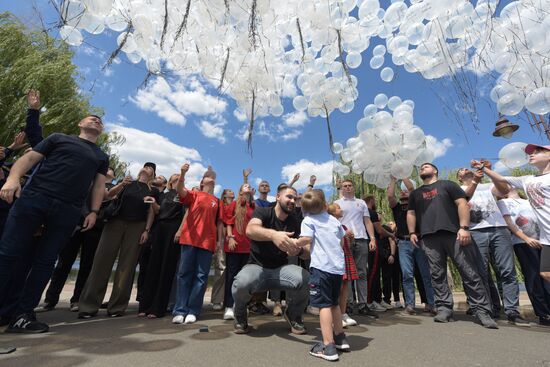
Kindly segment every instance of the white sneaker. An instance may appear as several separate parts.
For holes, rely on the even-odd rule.
[[[377,312],[385,312],[386,310],[386,308],[382,307],[379,303],[375,302],[371,302],[373,303],[366,305],[368,306],[370,310]]]
[[[234,318],[234,313],[233,308],[228,307],[224,309],[226,310],[225,311],[223,316],[223,320],[233,320]]]
[[[357,325],[357,324],[356,320],[352,319],[347,313],[343,314],[342,315],[342,319],[343,325],[348,326],[353,326]]]
[[[214,311],[218,311],[222,310],[223,306],[222,308],[222,304],[218,303],[214,303],[213,305],[213,309]]]
[[[379,305],[387,309],[393,309],[394,307],[394,306],[388,303],[383,300],[382,301]]]
[[[188,314],[185,318],[184,322],[182,323],[187,324],[192,324],[196,322],[196,316],[191,314]]]
[[[395,301],[395,306],[393,307],[398,308],[404,308],[403,304],[399,301],[397,301],[396,303]]]
[[[180,324],[184,323],[184,316],[182,315],[176,315],[178,316],[174,316],[172,320],[172,323],[176,324]]]

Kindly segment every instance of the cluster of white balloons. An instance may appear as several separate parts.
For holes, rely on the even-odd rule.
[[[513,116],[525,108],[536,114],[550,113],[550,11],[550,0],[513,0],[496,15],[498,0],[393,0],[386,9],[380,7],[380,0],[289,0],[276,2],[267,0],[64,0],[61,11],[64,22],[59,34],[68,43],[75,46],[83,43],[82,31],[97,35],[107,29],[118,32],[118,44],[131,62],[138,63],[143,60],[151,73],[158,74],[165,68],[182,75],[199,74],[233,98],[248,116],[281,116],[284,112],[282,97],[292,97],[295,110],[306,111],[310,117],[325,116],[337,109],[345,113],[352,110],[358,96],[357,79],[350,71],[360,66],[373,36],[386,41],[374,47],[369,63],[373,69],[381,69],[380,76],[383,81],[392,82],[395,71],[389,66],[382,68],[386,59],[410,72],[417,72],[427,79],[439,78],[467,71],[488,74],[498,78],[491,94],[499,112]]]
[[[426,138],[423,130],[414,124],[413,113],[415,103],[411,100],[402,101],[400,97],[396,96],[389,98],[384,94],[378,94],[374,99],[374,103],[367,105],[364,109],[364,117],[357,122],[358,135],[347,140],[345,147],[340,143],[333,143],[333,151],[340,155],[341,160],[351,165],[351,171],[357,174],[363,174],[365,181],[384,189],[389,185],[391,175],[398,179],[409,178],[413,172],[414,167],[433,160],[434,156],[433,151],[426,147]],[[346,165],[339,164],[334,166],[334,173],[341,175],[349,174],[350,170]]]

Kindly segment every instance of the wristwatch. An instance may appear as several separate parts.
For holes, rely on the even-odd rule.
[[[460,226],[460,230],[461,229],[469,231],[470,230],[469,226]]]

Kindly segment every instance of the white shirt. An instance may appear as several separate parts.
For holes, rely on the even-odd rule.
[[[537,218],[540,229],[540,242],[544,245],[550,246],[550,173],[534,176],[533,175],[517,177],[504,177],[510,185],[515,188],[524,190],[528,198],[530,204]]]
[[[352,231],[356,239],[368,239],[369,237],[364,222],[364,217],[370,217],[369,211],[365,201],[354,197],[351,199],[342,198],[334,202],[339,205],[343,212],[343,216],[340,220],[342,224]]]
[[[497,201],[497,204],[503,216],[509,215],[517,227],[527,236],[538,240],[540,236],[540,230],[536,216],[528,201],[524,199],[515,199],[509,198],[507,199],[502,199]],[[524,241],[515,235],[512,235],[512,240],[514,244],[524,243]]]
[[[311,254],[311,260],[310,267],[332,274],[343,275],[345,272],[344,252],[341,246],[341,240],[344,236],[345,232],[340,222],[325,211],[321,213],[313,215],[306,214],[301,225],[301,232],[300,236],[312,238],[311,246],[310,250]]]
[[[468,202],[470,209],[470,229],[472,230],[495,227],[506,227],[506,223],[498,207],[495,199],[491,191],[494,185],[490,183],[485,184],[478,184],[474,193]],[[462,186],[463,190],[466,190],[467,186]]]

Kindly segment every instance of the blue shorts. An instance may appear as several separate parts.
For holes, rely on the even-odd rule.
[[[342,275],[333,274],[314,268],[310,268],[309,290],[310,298],[310,305],[319,308],[328,308],[339,305],[339,296],[342,284]]]

